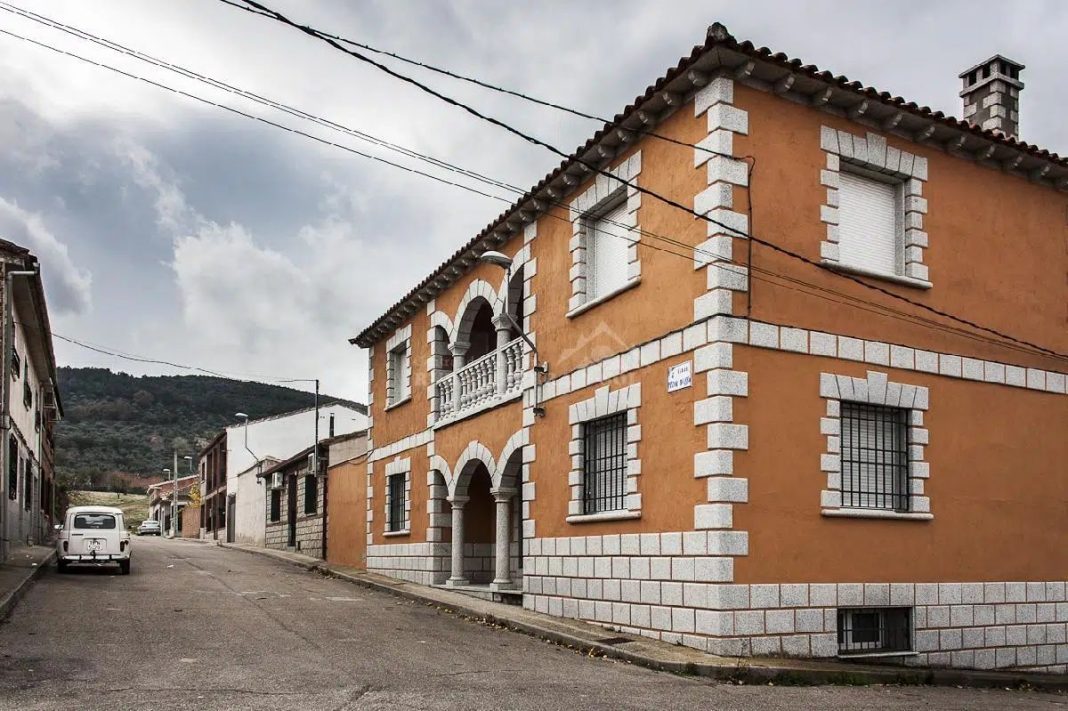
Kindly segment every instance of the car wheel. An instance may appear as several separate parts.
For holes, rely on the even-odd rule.
[[[129,559],[119,561],[120,575],[129,575],[131,563]]]

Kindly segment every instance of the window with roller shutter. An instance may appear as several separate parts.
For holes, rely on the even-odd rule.
[[[902,263],[902,189],[900,184],[886,182],[857,173],[843,170],[840,175],[839,200],[839,235],[840,259],[842,264],[889,275],[899,275],[903,272]]]
[[[628,257],[628,248],[631,242],[628,230],[624,225],[627,208],[625,201],[596,217],[590,219],[587,228],[587,301],[599,298],[624,286],[627,281]]]

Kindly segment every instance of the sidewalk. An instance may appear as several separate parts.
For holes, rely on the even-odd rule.
[[[1068,676],[975,670],[919,668],[851,663],[837,661],[750,657],[746,658],[719,657],[690,648],[614,631],[581,621],[551,616],[510,605],[483,600],[449,590],[407,582],[344,566],[329,564],[310,556],[241,544],[216,543],[221,546],[273,558],[370,588],[448,610],[459,615],[501,626],[569,647],[583,653],[605,656],[661,671],[745,683],[774,683],[782,685],[844,684],[849,685],[884,684],[959,686],[1008,688],[1027,687],[1051,691],[1068,691]]]
[[[10,548],[7,561],[0,565],[0,620],[6,619],[20,599],[32,584],[33,580],[55,560],[55,549],[50,546],[14,546]]]

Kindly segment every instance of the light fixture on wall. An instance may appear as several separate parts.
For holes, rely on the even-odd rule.
[[[547,374],[549,368],[548,363],[542,363],[536,346],[526,333],[522,326],[512,317],[507,308],[507,303],[503,303],[501,312],[515,329],[534,354],[535,361],[533,370],[537,374]],[[512,273],[513,259],[503,253],[491,250],[483,253],[478,259],[482,262],[506,269],[505,289],[509,289]],[[536,416],[544,416],[544,409],[540,405],[540,401],[538,397],[538,388],[535,386],[535,403],[533,409]]]

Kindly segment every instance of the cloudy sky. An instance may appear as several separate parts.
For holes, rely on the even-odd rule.
[[[247,376],[322,379],[324,392],[362,400],[366,390],[366,359],[348,340],[503,209],[503,203],[443,185],[0,34],[0,236],[30,247],[41,258],[55,332],[111,349]],[[1068,95],[1068,2],[942,2],[938,3],[645,1],[501,3],[385,0],[347,3],[272,0],[268,4],[315,27],[600,115],[613,115],[704,37],[705,26],[718,19],[736,35],[958,116],[958,72],[997,52],[1027,64],[1021,107],[1023,139],[1062,153],[1068,152],[1063,96]],[[292,29],[211,0],[12,0],[20,7],[352,128],[524,187],[532,185],[559,162],[553,155],[452,109]],[[365,152],[398,160],[387,151],[173,74],[10,13],[2,0],[0,28]],[[398,65],[400,69],[567,150],[585,140],[597,124]],[[122,361],[57,341],[60,364],[105,366],[133,373],[183,372]]]

